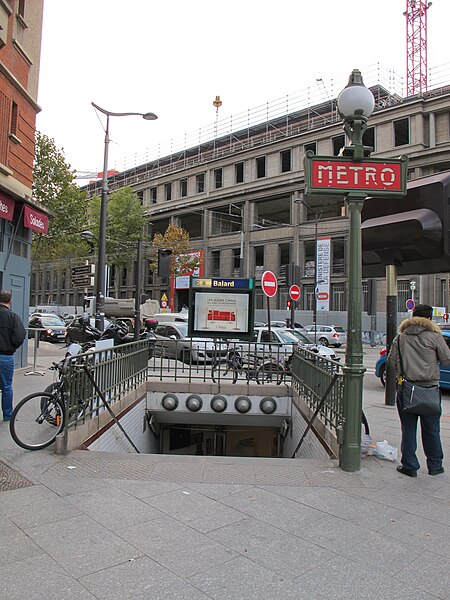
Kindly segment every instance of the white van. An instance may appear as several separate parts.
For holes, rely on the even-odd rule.
[[[181,322],[188,323],[188,313],[183,311],[179,313],[160,313],[152,315],[151,319],[156,319],[160,323],[177,322]]]

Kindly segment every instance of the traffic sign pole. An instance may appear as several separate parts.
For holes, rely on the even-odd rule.
[[[295,310],[297,302],[300,298],[301,292],[300,288],[298,285],[294,284],[289,289],[289,295],[292,301],[290,311],[291,311],[290,322],[292,328],[296,327],[295,326]]]
[[[268,320],[269,340],[270,341],[271,330],[270,311],[270,298],[275,296],[277,292],[278,285],[276,276],[270,271],[265,271],[262,276],[261,281],[261,285],[263,292],[267,298],[267,316]]]

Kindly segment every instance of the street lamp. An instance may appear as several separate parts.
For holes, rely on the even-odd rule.
[[[109,133],[109,120],[110,116],[118,117],[127,116],[140,116],[147,120],[154,120],[158,117],[152,112],[145,113],[131,112],[112,112],[102,108],[93,102],[91,102],[92,106],[107,117],[105,130],[104,153],[104,160],[102,178],[101,201],[99,235],[98,260],[97,264],[96,279],[95,325],[100,331],[104,331],[104,300],[105,278],[106,256],[106,216],[108,187],[107,179],[108,165]]]
[[[352,472],[360,470],[361,460],[361,424],[363,375],[365,370],[363,362],[361,315],[362,273],[361,211],[367,194],[358,190],[347,193],[346,200],[349,211],[350,230],[349,245],[349,286],[348,331],[346,351],[346,382],[344,396],[345,439],[342,447],[341,466],[343,470]],[[351,143],[342,150],[342,155],[350,157],[352,161],[359,162],[369,155],[372,149],[363,145],[362,137],[367,127],[367,121],[374,109],[374,96],[364,85],[360,71],[355,68],[350,75],[348,84],[338,96],[337,107],[340,115],[344,121],[344,129]]]

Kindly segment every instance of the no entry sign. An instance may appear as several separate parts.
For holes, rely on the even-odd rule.
[[[262,290],[267,297],[274,297],[277,292],[277,279],[273,272],[269,271],[265,271],[262,276],[261,281]]]
[[[292,285],[289,290],[289,294],[291,299],[295,301],[299,300],[300,299],[301,291],[298,285]]]

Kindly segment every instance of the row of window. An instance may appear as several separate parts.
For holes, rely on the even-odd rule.
[[[393,121],[394,133],[394,143],[395,147],[409,144],[410,139],[409,132],[409,117]],[[171,201],[174,197],[174,186],[178,184],[178,197],[183,198],[189,195],[188,182],[188,177],[183,177],[175,183],[171,182],[165,183],[163,187],[164,201]],[[292,149],[287,149],[280,152],[280,173],[290,172],[293,168],[292,159]],[[267,174],[267,160],[266,156],[255,157],[255,173],[256,179],[266,178]],[[220,167],[213,170],[213,180],[212,187],[215,191],[224,187],[224,169]],[[245,182],[245,163],[241,161],[234,164],[234,183],[239,184]],[[331,138],[333,155],[337,156],[345,145],[345,134],[340,134]],[[363,139],[364,145],[374,148],[376,144],[375,127],[370,127],[364,132]],[[200,173],[195,176],[195,194],[205,193],[205,173]],[[150,202],[155,205],[158,200],[158,187],[151,187],[150,192]],[[311,142],[304,145],[304,151],[312,151],[315,155],[317,152],[317,142]]]

